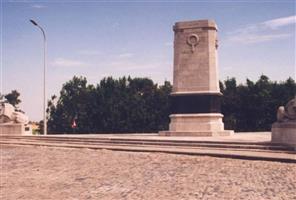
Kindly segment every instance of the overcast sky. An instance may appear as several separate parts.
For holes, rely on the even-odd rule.
[[[5,94],[16,88],[20,93],[22,102],[20,108],[28,114],[31,120],[40,120],[42,116],[43,67],[42,36],[41,32],[28,21],[33,18],[45,29],[48,40],[48,82],[47,96],[58,95],[63,83],[71,79],[74,75],[87,77],[88,82],[93,84],[97,83],[104,77],[109,76],[118,77],[126,75],[142,77],[148,77],[161,84],[166,80],[172,81],[173,63],[173,24],[178,21],[205,19],[214,19],[218,25],[219,49],[218,48],[220,80],[224,80],[228,77],[236,77],[239,82],[245,82],[246,77],[256,81],[261,74],[265,74],[272,80],[285,81],[289,76],[295,78],[295,0],[263,1],[229,1],[178,1],[173,3],[162,1],[145,2],[141,1],[110,2],[94,1],[83,2],[67,1],[17,1],[7,1],[3,0],[1,6],[1,92]]]

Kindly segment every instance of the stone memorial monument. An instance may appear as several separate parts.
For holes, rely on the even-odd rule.
[[[14,106],[8,103],[1,103],[0,106],[0,135],[18,135],[31,134],[31,128],[28,124],[29,121],[27,116],[23,113],[16,110]]]
[[[174,62],[173,85],[173,90],[171,94],[172,106],[172,113],[170,119],[169,131],[162,131],[159,135],[176,136],[226,136],[232,134],[233,131],[224,130],[224,125],[222,121],[223,115],[221,114],[220,103],[222,95],[219,88],[217,53],[218,44],[217,35],[217,28],[216,23],[212,20],[199,20],[195,21],[178,22],[173,26],[174,33]]]
[[[272,143],[276,143],[288,145],[292,145],[292,146],[296,147],[296,95],[295,98],[289,101],[286,105],[287,106],[281,106],[278,108],[277,117],[277,122],[273,123],[272,126]]]

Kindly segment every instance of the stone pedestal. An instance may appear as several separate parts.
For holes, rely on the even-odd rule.
[[[217,61],[217,27],[214,21],[210,20],[197,20],[199,21],[177,22],[173,29],[175,33],[174,48],[174,66],[173,89],[171,94],[172,108],[172,113],[170,116],[171,121],[169,131],[160,132],[160,135],[183,136],[201,136],[230,135],[234,131],[225,131],[222,120],[223,116],[221,113],[220,104],[222,94],[220,93],[218,76]]]
[[[31,135],[32,133],[31,127],[27,125],[23,124],[0,124],[0,135]]]
[[[296,147],[296,120],[295,122],[289,121],[291,122],[277,122],[273,123],[272,128],[272,135],[271,142],[274,143],[287,145]]]
[[[273,123],[272,126],[272,137],[271,142],[274,143],[285,145],[294,146],[296,150],[296,94],[294,98],[294,99],[290,100],[285,106],[281,106],[278,108],[277,115],[277,122]]]
[[[231,134],[232,132],[224,130],[224,125],[222,121],[222,119],[223,115],[218,113],[206,113],[204,114],[175,114],[170,116],[171,121],[169,129],[169,131],[164,131],[160,133],[160,135],[165,136],[226,136]]]

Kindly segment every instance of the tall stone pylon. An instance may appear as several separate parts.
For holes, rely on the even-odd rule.
[[[217,53],[218,44],[217,35],[217,28],[216,23],[212,20],[199,20],[195,21],[176,22],[173,28],[174,32],[174,63],[173,90],[171,94],[172,106],[172,113],[170,116],[170,121],[169,130],[160,132],[160,135],[177,136],[210,136],[231,135],[233,131],[224,130],[224,125],[222,120],[223,116],[221,113],[221,99],[222,95],[219,88]]]

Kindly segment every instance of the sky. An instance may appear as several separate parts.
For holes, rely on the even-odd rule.
[[[218,52],[220,81],[234,76],[239,83],[244,83],[247,77],[255,82],[262,74],[267,75],[272,81],[284,81],[290,77],[296,78],[295,56],[296,4],[294,0],[262,1],[257,0],[241,1],[144,1],[13,1],[1,0],[1,26],[0,51],[1,67],[0,93],[6,94],[15,89],[21,93],[20,98],[23,102],[18,106],[34,121],[42,120],[43,100],[43,39],[41,31],[30,23],[28,19],[33,19],[44,28],[47,38],[47,97],[59,94],[63,84],[74,76],[85,76],[90,84],[97,84],[103,77],[112,76],[116,78],[130,75],[134,77],[148,77],[161,85],[166,80],[172,81],[173,73],[173,38],[174,34],[172,28],[175,22],[181,21],[205,19],[214,19],[218,26],[219,47]]]

